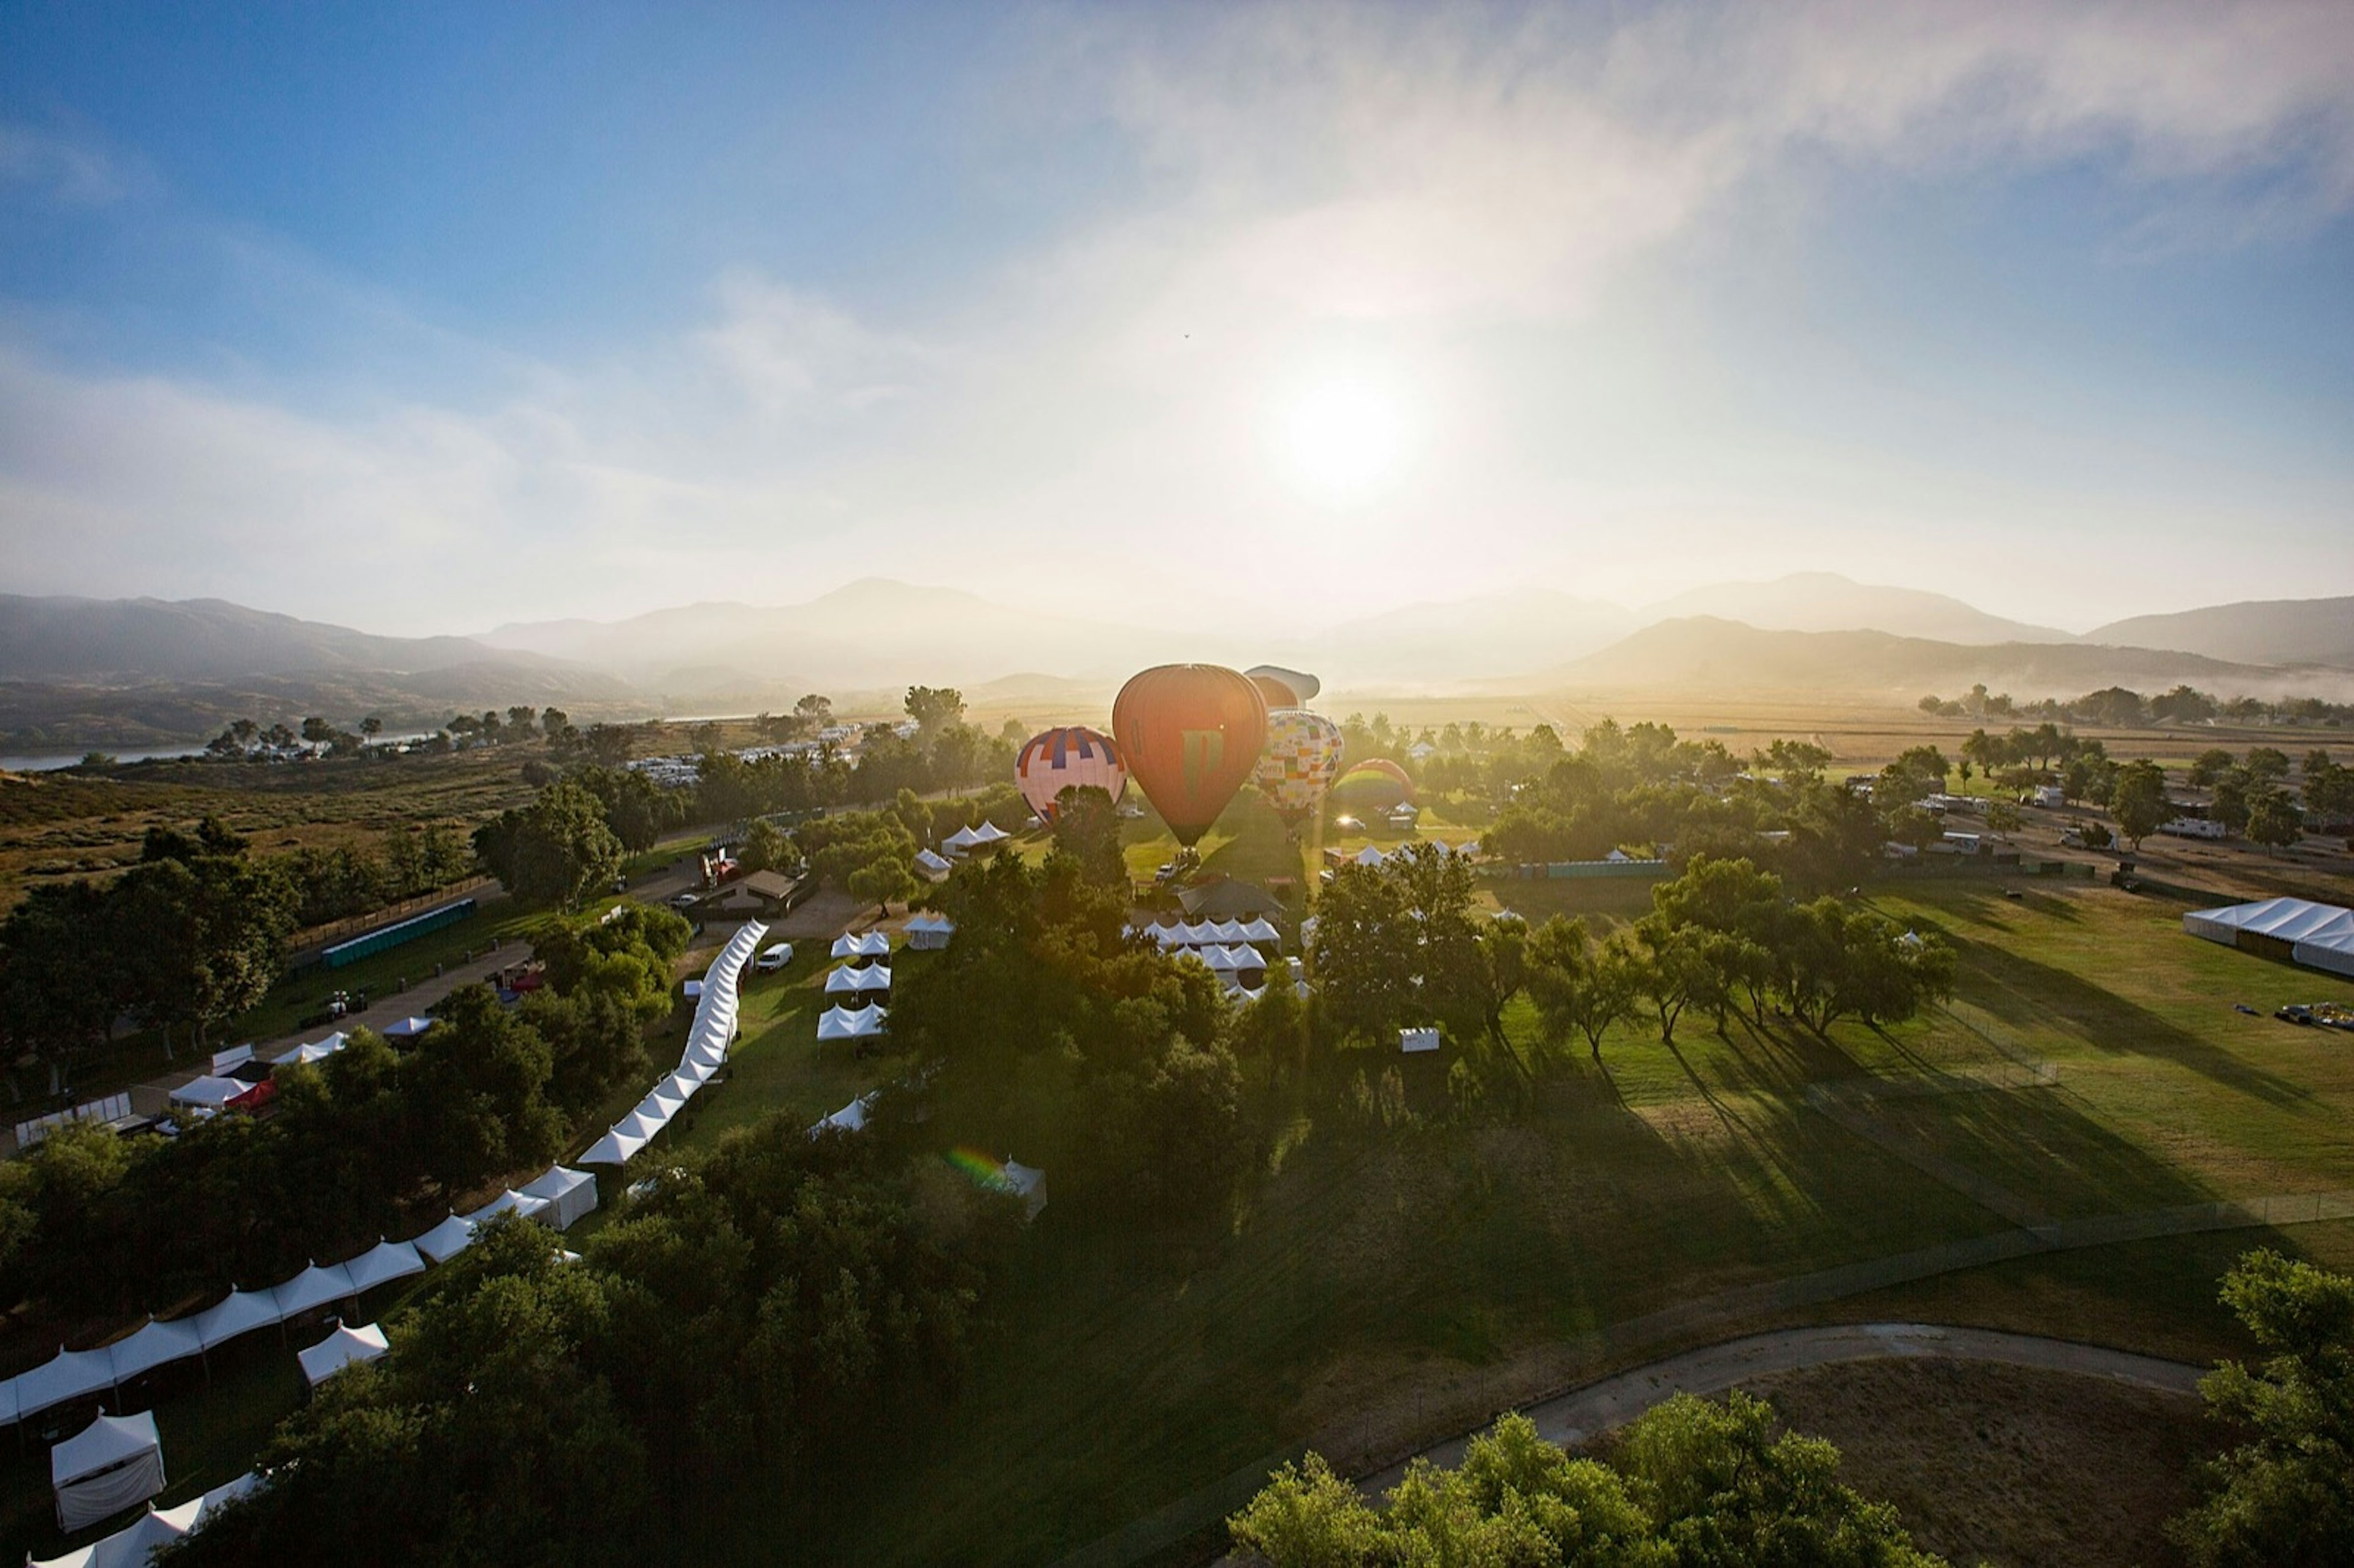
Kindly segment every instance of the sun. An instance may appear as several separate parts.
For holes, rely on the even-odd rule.
[[[1292,484],[1311,499],[1338,506],[1368,502],[1387,490],[1405,469],[1413,435],[1405,404],[1393,388],[1372,379],[1351,376],[1327,379],[1310,385],[1278,410],[1274,446]]]

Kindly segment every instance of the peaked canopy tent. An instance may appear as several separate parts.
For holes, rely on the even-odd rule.
[[[433,1020],[412,1015],[387,1025],[378,1032],[387,1041],[411,1041],[420,1036],[432,1027]]]
[[[297,1357],[309,1385],[314,1388],[326,1378],[355,1362],[373,1361],[388,1352],[387,1338],[380,1326],[372,1324],[355,1328],[339,1325],[323,1340],[298,1352]]]
[[[116,1381],[111,1355],[105,1350],[70,1351],[60,1346],[58,1355],[12,1380],[16,1417],[23,1419],[112,1388]]]
[[[830,949],[830,956],[836,959],[887,957],[891,951],[888,937],[878,929],[861,933],[845,932],[836,938]]]
[[[584,1171],[557,1166],[518,1190],[521,1194],[544,1201],[550,1206],[538,1215],[560,1232],[598,1208],[598,1194],[594,1177]]]
[[[80,1433],[58,1444],[52,1451],[53,1487],[60,1528],[70,1533],[154,1497],[166,1484],[160,1439],[152,1412],[128,1416],[101,1415]]]
[[[218,1111],[252,1090],[253,1086],[236,1078],[206,1075],[168,1091],[167,1099],[173,1107],[207,1113]]]
[[[249,1291],[234,1289],[219,1302],[191,1318],[204,1349],[207,1351],[254,1330],[275,1326],[283,1319],[277,1308],[274,1292],[267,1289]]]
[[[864,1128],[868,1118],[870,1103],[873,1097],[871,1094],[854,1098],[839,1110],[821,1119],[809,1129],[810,1137],[816,1138],[830,1128],[854,1132]]]
[[[474,1227],[470,1221],[453,1214],[410,1243],[421,1255],[436,1266],[457,1255],[472,1244]]]
[[[198,1355],[204,1348],[194,1322],[186,1319],[162,1321],[152,1319],[139,1330],[107,1348],[117,1384],[174,1361]]]
[[[942,915],[925,911],[911,916],[906,923],[905,929],[911,948],[917,950],[937,950],[946,948],[955,929],[954,922]]]
[[[383,1240],[374,1248],[347,1262],[345,1266],[352,1280],[355,1294],[423,1272],[427,1265],[414,1242]]]
[[[348,1036],[340,1031],[315,1042],[298,1044],[272,1058],[273,1064],[277,1065],[313,1064],[345,1049],[348,1042]]]
[[[820,1016],[817,1027],[817,1039],[821,1041],[866,1038],[880,1035],[886,1032],[887,1009],[878,1004],[854,1010],[837,1005]]]
[[[891,988],[892,975],[889,966],[877,963],[863,968],[840,967],[829,974],[823,990],[830,994],[858,993],[887,991]]]
[[[323,1267],[313,1263],[300,1274],[270,1291],[281,1321],[309,1310],[357,1295],[347,1268],[341,1265]]]

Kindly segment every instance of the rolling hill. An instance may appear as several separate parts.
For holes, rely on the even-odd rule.
[[[2354,596],[2317,599],[2247,601],[2175,613],[2130,618],[2095,629],[2084,639],[2093,642],[2179,649],[2217,658],[2255,663],[2322,664],[2354,670]]]
[[[1767,630],[1713,618],[1688,618],[1645,628],[1609,648],[1549,673],[1550,680],[1598,688],[1712,688],[1731,692],[1805,690],[1904,697],[1934,693],[1952,696],[1978,682],[2023,698],[2076,695],[2115,683],[2150,692],[2185,682],[2218,694],[2271,696],[2307,694],[2343,701],[2354,688],[2354,672],[2257,665],[2170,651],[2085,644],[2019,642],[1973,645],[1867,630],[1807,631]]]

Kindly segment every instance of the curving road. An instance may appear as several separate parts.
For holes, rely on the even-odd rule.
[[[1755,1334],[1701,1348],[1628,1371],[1531,1406],[1525,1412],[1548,1441],[1569,1446],[1625,1425],[1676,1393],[1714,1394],[1763,1376],[1836,1362],[1908,1357],[1984,1361],[2104,1377],[2145,1389],[2194,1397],[2203,1367],[2066,1340],[1989,1330],[1914,1323],[1872,1323],[1790,1329]],[[1459,1462],[1471,1434],[1426,1450],[1420,1457],[1445,1467]],[[1405,1468],[1401,1464],[1359,1481],[1361,1489],[1374,1495],[1397,1482]]]

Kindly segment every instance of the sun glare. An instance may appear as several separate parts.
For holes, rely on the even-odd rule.
[[[1366,378],[1349,377],[1323,380],[1306,388],[1279,415],[1277,447],[1293,485],[1310,497],[1331,504],[1346,505],[1369,501],[1388,488],[1403,470],[1409,453],[1411,430],[1403,402],[1391,388]]]

